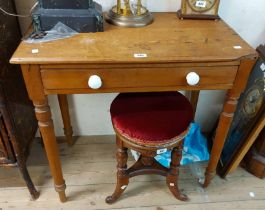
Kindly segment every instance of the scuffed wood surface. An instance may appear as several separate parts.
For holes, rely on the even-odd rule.
[[[227,24],[222,21],[180,20],[177,18],[176,13],[154,13],[155,20],[153,24],[142,28],[122,28],[105,23],[105,32],[79,34],[67,39],[52,41],[47,43],[31,44],[23,42],[21,44],[11,60],[12,63],[23,64],[50,64],[54,63],[58,64],[71,63],[128,63],[132,62],[137,63],[143,63],[181,62],[211,62],[239,60],[241,58],[246,56],[251,58],[256,56],[256,52],[231,29]],[[134,54],[147,54],[147,58],[134,58]],[[38,49],[40,53],[32,54],[32,49]],[[234,49],[234,46],[240,46],[240,49]]]

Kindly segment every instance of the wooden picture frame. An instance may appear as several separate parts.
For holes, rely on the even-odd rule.
[[[249,78],[248,84],[246,88],[244,93],[240,97],[238,105],[238,109],[235,114],[223,151],[219,163],[217,172],[221,177],[225,177],[228,174],[234,171],[238,166],[264,127],[265,123],[265,67],[265,45],[260,45],[257,49],[260,57],[257,61]],[[262,79],[263,83],[259,83],[258,85],[263,85],[263,100],[260,106],[258,111],[254,115],[249,118],[244,118],[242,111],[244,102],[246,98],[249,91],[257,86],[257,82],[260,82]]]

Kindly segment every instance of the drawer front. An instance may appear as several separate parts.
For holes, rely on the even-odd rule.
[[[157,87],[163,88],[164,87],[189,87],[186,77],[190,72],[194,72],[198,74],[200,78],[199,82],[196,86],[200,88],[206,87],[225,86],[232,86],[237,72],[238,66],[219,66],[217,67],[193,67],[167,68],[146,68],[118,69],[120,68],[112,69],[42,69],[41,73],[44,87],[47,90],[66,89],[90,89],[88,82],[89,78],[93,75],[99,76],[102,82],[102,86],[98,89],[107,91],[123,89]]]

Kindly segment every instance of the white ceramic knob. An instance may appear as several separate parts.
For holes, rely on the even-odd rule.
[[[98,89],[102,87],[102,81],[100,77],[96,75],[92,75],[92,77],[91,75],[88,81],[88,86],[92,89]]]
[[[200,76],[196,73],[194,72],[190,72],[186,77],[187,83],[192,86],[194,86],[198,84],[200,80]]]

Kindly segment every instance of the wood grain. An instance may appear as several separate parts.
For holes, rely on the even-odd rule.
[[[205,181],[203,186],[206,187],[210,184],[211,179],[215,176],[217,165],[220,158],[223,147],[231,124],[238,104],[238,100],[247,83],[247,79],[255,63],[255,59],[249,60],[251,59],[243,59],[241,62],[233,87],[233,88],[228,91],[225,103],[224,102],[223,110],[220,116],[219,123],[217,128],[213,146],[211,150],[211,157],[205,173]]]
[[[23,64],[59,64],[82,63],[141,63],[182,62],[231,61],[238,60],[246,56],[252,56],[256,54],[255,50],[253,49],[245,42],[230,28],[222,21],[212,21],[188,20],[182,21],[178,19],[175,13],[154,13],[155,22],[147,27],[139,28],[121,28],[107,24],[105,26],[105,32],[99,33],[79,34],[70,38],[46,43],[34,44],[29,44],[23,41],[11,60],[12,63]],[[143,53],[147,54],[147,58],[142,59],[134,58],[134,53]],[[39,54],[32,54],[32,49],[39,49]],[[234,46],[241,46],[241,49],[234,49]]]
[[[155,13],[155,23],[143,28],[121,28],[106,24],[106,31],[102,33],[78,34],[72,38],[45,43],[35,44],[21,43],[11,60],[12,63],[22,64],[25,79],[30,97],[36,106],[38,111],[37,116],[40,122],[44,136],[45,147],[50,160],[55,182],[63,184],[61,170],[49,108],[46,95],[52,94],[106,93],[111,92],[144,92],[186,90],[207,90],[205,89],[229,90],[228,98],[225,103],[212,152],[210,161],[206,174],[206,187],[213,177],[234,112],[236,108],[237,100],[245,85],[250,71],[257,55],[255,51],[244,41],[223,21],[211,21],[189,20],[181,21],[177,18],[175,13]],[[99,74],[103,80],[103,88],[96,90],[92,90],[87,87],[87,80],[92,73]],[[198,72],[201,76],[201,84],[194,86],[187,86],[185,79],[186,75],[192,70]],[[147,54],[147,58],[134,58],[135,53]],[[32,49],[39,49],[38,54],[32,54]],[[103,159],[108,155],[103,153]],[[237,50],[234,46],[240,46]]]
[[[79,138],[73,147],[69,147],[65,144],[58,145],[62,153],[61,158],[68,186],[69,198],[69,202],[62,205],[58,200],[54,191],[52,178],[48,168],[48,162],[39,165],[35,159],[41,157],[45,159],[45,152],[40,144],[33,144],[32,155],[29,160],[29,170],[41,193],[41,196],[38,201],[32,202],[29,197],[17,170],[8,170],[0,169],[0,206],[4,209],[20,209],[24,210],[43,209],[89,209],[93,210],[100,209],[149,210],[171,210],[175,209],[186,210],[195,210],[208,209],[221,210],[225,209],[234,210],[238,209],[249,210],[259,210],[264,208],[265,202],[265,194],[264,181],[254,177],[239,167],[235,173],[228,176],[226,180],[215,177],[212,182],[211,186],[205,190],[200,187],[188,166],[180,167],[180,177],[179,181],[180,187],[185,189],[190,198],[190,202],[181,202],[174,199],[165,185],[165,178],[151,175],[141,176],[132,179],[129,187],[125,193],[126,198],[121,200],[112,206],[105,204],[104,199],[112,191],[115,184],[115,167],[116,163],[115,156],[115,145],[113,141],[113,136],[107,137],[83,137]],[[113,157],[102,159],[101,153],[97,154],[96,152],[92,155],[88,152],[100,146],[102,153],[110,153]],[[248,192],[254,192],[255,197],[250,197]],[[10,177],[12,175],[12,182],[6,182]],[[129,156],[130,164],[133,164],[131,156]],[[92,163],[87,163],[88,159]],[[83,153],[86,149],[87,153]]]
[[[63,122],[64,126],[64,132],[66,139],[67,142],[69,146],[72,146],[74,143],[73,136],[73,132],[71,124],[69,109],[67,97],[67,95],[58,95],[58,100],[61,112]]]
[[[124,89],[132,87],[136,88],[141,87],[141,88],[150,87],[165,87],[188,86],[186,79],[187,74],[191,72],[196,72],[200,77],[200,82],[198,87],[203,86],[220,85],[218,86],[227,85],[232,86],[237,73],[238,66],[221,66],[219,67],[192,67],[166,68],[135,68],[113,69],[109,68],[101,69],[93,69],[81,70],[76,68],[74,69],[45,69],[41,70],[43,84],[45,89],[90,89],[88,86],[88,80],[90,76],[97,75],[101,77],[103,84],[100,92],[109,91],[120,88]]]
[[[59,157],[59,153],[54,131],[53,121],[52,121],[50,108],[48,102],[47,96],[44,95],[40,74],[39,67],[38,65],[22,65],[22,71],[28,92],[31,99],[35,107],[35,113],[37,118],[40,131],[43,138],[43,141],[49,162],[51,171],[54,177],[54,183],[55,189],[58,193],[61,201],[64,202],[66,201],[65,189],[66,187],[62,172],[61,165]]]

